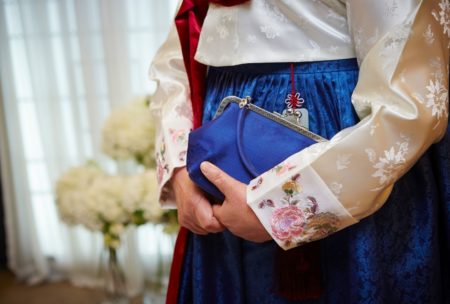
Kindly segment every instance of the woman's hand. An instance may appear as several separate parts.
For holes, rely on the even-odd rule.
[[[213,205],[214,216],[230,231],[237,236],[250,241],[257,242],[264,242],[272,239],[255,214],[246,202],[246,185],[233,178],[214,165],[208,162],[201,163],[201,169],[203,173],[225,196],[225,200],[222,205]]]
[[[223,231],[225,228],[217,219],[213,214],[213,211],[210,203],[204,196],[200,189],[192,182],[185,167],[176,169],[172,178],[172,186],[174,190],[178,212],[178,220],[180,225],[185,227],[195,233],[203,235]]]

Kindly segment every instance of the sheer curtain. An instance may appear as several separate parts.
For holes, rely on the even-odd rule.
[[[100,132],[103,121],[112,108],[133,98],[151,93],[152,88],[146,74],[152,57],[166,36],[178,1],[138,0],[0,0],[0,102],[0,144],[8,245],[9,266],[18,276],[31,282],[63,276],[80,285],[95,285],[100,283],[98,268],[102,246],[102,238],[79,227],[69,228],[58,219],[54,202],[54,184],[59,175],[71,166],[82,164],[87,159],[94,159],[113,171],[115,164],[100,152]],[[171,255],[172,247],[171,238],[161,234],[161,227],[148,225],[128,232],[120,252],[130,287],[130,295],[142,290],[144,283],[161,272],[160,262]]]

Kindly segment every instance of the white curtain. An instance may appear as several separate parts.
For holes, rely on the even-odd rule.
[[[80,227],[72,228],[65,226],[58,218],[55,207],[53,190],[56,179],[71,166],[83,164],[86,159],[94,159],[110,170],[114,170],[115,164],[100,152],[100,131],[104,119],[114,106],[127,102],[134,97],[150,94],[152,89],[147,77],[147,71],[152,57],[165,37],[176,9],[177,1],[139,0],[0,0],[0,147],[8,245],[9,267],[21,278],[33,282],[64,277],[79,285],[98,285],[101,281],[98,271],[102,244],[101,236],[89,232]],[[141,291],[146,281],[150,281],[161,272],[161,262],[171,257],[173,239],[161,233],[161,227],[148,225],[128,232],[119,252],[128,279],[130,295]]]

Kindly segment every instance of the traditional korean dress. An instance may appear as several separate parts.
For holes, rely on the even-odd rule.
[[[448,129],[448,71],[450,26],[450,2],[446,0],[379,0],[319,0],[275,1],[255,0],[232,7],[210,5],[202,30],[195,59],[209,66],[206,87],[203,121],[212,118],[222,98],[229,95],[251,96],[255,104],[268,110],[281,112],[294,94],[303,101],[302,107],[308,111],[310,130],[330,139],[298,152],[251,182],[247,188],[247,202],[275,241],[259,244],[245,241],[227,232],[203,236],[189,234],[177,298],[179,303],[442,303],[450,301],[449,263],[450,251],[450,133]],[[153,62],[150,76],[159,83],[151,109],[159,123],[157,156],[161,203],[166,206],[174,206],[174,198],[168,182],[174,169],[185,165],[188,134],[193,126],[188,82],[176,31],[172,30]],[[314,241],[320,243],[323,291],[319,299],[294,301],[284,298],[275,292],[273,263],[277,246],[287,250]],[[295,94],[290,90],[295,82]]]

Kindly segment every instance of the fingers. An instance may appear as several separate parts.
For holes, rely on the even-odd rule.
[[[208,232],[200,228],[196,228],[195,226],[190,225],[189,227],[185,226],[182,227],[184,227],[191,231],[192,232],[199,235],[207,235],[208,233]]]
[[[223,231],[226,228],[214,217],[213,213],[212,208],[208,201],[203,201],[201,198],[194,203],[192,202],[186,202],[188,210],[179,210],[179,223],[183,226],[195,233],[203,235],[210,233],[215,233]]]
[[[196,222],[192,220],[192,218],[181,209],[178,209],[178,221],[179,225],[184,227],[193,232],[197,234],[204,235],[206,235],[208,232],[199,226]]]
[[[212,207],[213,211],[213,215],[221,222],[223,222],[222,218],[223,216],[223,209],[226,207],[222,205],[213,205]]]
[[[203,161],[200,167],[202,172],[210,182],[212,182],[226,197],[230,197],[233,195],[236,185],[237,181],[219,168],[211,163],[206,161]]]
[[[229,220],[230,210],[228,204],[224,204],[220,205],[214,205],[212,206],[213,212],[213,216],[223,225],[224,229],[227,229],[231,231],[230,228],[232,229],[233,228],[229,225],[230,223],[230,218]]]
[[[204,195],[194,183],[190,179],[186,169],[182,167],[174,176],[172,186],[173,184],[178,211],[178,218],[179,224],[197,234],[206,235],[204,234],[220,232],[226,228],[214,217],[211,205]]]
[[[203,203],[198,203],[195,205],[194,214],[197,220],[197,222],[201,228],[208,232],[214,233],[223,231],[226,228],[214,217],[212,208],[208,201],[206,204],[202,202]]]

